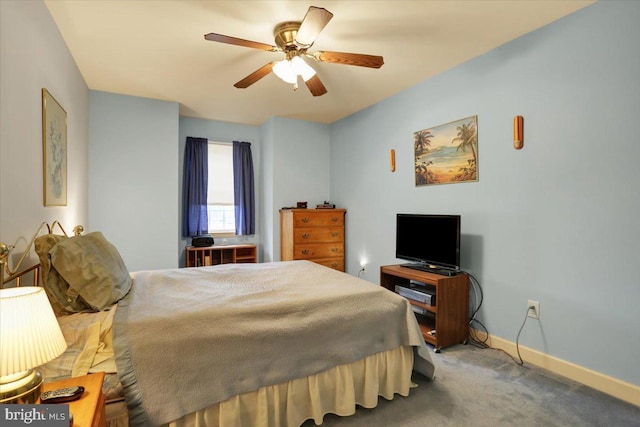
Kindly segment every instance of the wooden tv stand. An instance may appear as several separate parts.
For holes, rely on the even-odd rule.
[[[390,265],[380,267],[380,285],[396,293],[396,285],[408,287],[411,280],[425,284],[427,288],[435,292],[435,305],[429,305],[409,299],[410,303],[426,314],[415,314],[423,336],[426,342],[432,344],[436,352],[445,347],[459,343],[466,343],[469,332],[469,277],[463,273],[453,276],[446,276],[418,270],[398,265]]]

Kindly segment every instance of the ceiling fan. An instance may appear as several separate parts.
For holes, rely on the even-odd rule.
[[[275,45],[271,45],[214,33],[210,33],[203,36],[207,40],[274,52],[284,52],[285,59],[268,63],[233,85],[237,88],[246,88],[253,84],[273,71],[279,77],[286,82],[294,85],[294,90],[297,89],[298,76],[302,77],[303,80],[313,96],[320,96],[328,92],[313,68],[306,63],[303,58],[311,58],[317,61],[374,68],[380,68],[384,63],[382,56],[326,51],[307,52],[319,34],[333,17],[332,13],[323,8],[311,6],[302,21],[289,21],[278,24],[274,29]]]

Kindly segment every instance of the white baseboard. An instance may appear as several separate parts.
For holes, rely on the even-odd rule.
[[[635,385],[618,379],[566,361],[527,347],[519,345],[520,354],[525,362],[541,367],[555,373],[613,396],[637,406],[640,406],[640,387]],[[514,357],[518,357],[515,343],[495,336],[489,335],[487,344],[494,348],[503,350]],[[482,337],[487,335],[482,331],[474,330],[474,336]]]

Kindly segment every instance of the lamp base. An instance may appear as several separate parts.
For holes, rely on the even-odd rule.
[[[40,397],[43,380],[42,375],[36,370],[33,369],[23,372],[7,376],[0,377],[0,404],[33,404],[37,403]]]

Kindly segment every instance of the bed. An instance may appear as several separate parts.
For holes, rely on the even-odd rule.
[[[377,285],[308,261],[291,261],[256,264],[230,264],[197,268],[128,272],[116,249],[98,232],[70,237],[49,233],[33,239],[40,260],[41,276],[69,346],[63,355],[43,367],[45,378],[51,380],[99,371],[107,372],[105,386],[108,426],[298,426],[310,418],[319,426],[325,414],[352,415],[358,405],[373,409],[380,395],[387,399],[410,393],[412,371],[434,379],[434,365],[407,300]]]

